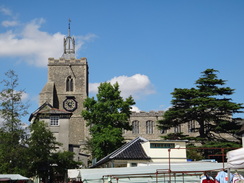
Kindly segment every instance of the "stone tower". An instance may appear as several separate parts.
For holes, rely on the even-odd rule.
[[[74,152],[74,148],[77,150],[84,142],[86,138],[88,131],[84,120],[81,115],[81,111],[83,110],[83,101],[87,98],[88,94],[88,66],[87,59],[85,58],[76,59],[75,54],[75,42],[74,37],[70,37],[70,22],[69,20],[68,32],[68,36],[64,38],[64,51],[62,57],[58,59],[50,58],[48,60],[48,80],[46,84],[41,92],[39,96],[39,104],[40,106],[46,103],[50,104],[53,108],[68,112],[72,114],[69,120],[69,127],[64,131],[59,131],[59,133],[67,133],[69,141],[69,150]],[[62,138],[58,140],[62,142]]]

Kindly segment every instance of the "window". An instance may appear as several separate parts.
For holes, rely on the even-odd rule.
[[[153,121],[147,121],[146,124],[146,134],[153,134],[153,123],[154,125]]]
[[[58,126],[59,124],[59,117],[57,116],[50,116],[50,125],[53,126]]]
[[[188,123],[188,131],[189,133],[194,132],[195,132],[195,121],[191,121],[189,122]]]
[[[163,129],[165,128],[161,129],[160,128],[160,133],[163,134],[167,133],[167,129]]]
[[[131,163],[131,167],[137,167],[137,163]]]
[[[175,148],[175,144],[173,143],[150,143],[150,148]]]
[[[139,134],[139,121],[133,121],[132,124],[132,134]]]
[[[174,128],[174,133],[181,133],[181,126],[179,125],[175,127]]]
[[[73,80],[70,75],[69,77],[68,75],[66,82],[66,91],[73,91]]]

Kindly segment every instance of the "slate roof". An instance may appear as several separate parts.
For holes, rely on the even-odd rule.
[[[142,141],[143,142],[149,141],[147,140],[141,137],[138,137],[133,140],[125,144],[121,147],[99,161],[90,168],[93,168],[112,160],[147,160],[151,159],[145,152],[141,145]]]

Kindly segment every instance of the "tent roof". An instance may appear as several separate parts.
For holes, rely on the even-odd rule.
[[[28,180],[30,179],[19,174],[0,174],[0,179],[4,179],[19,180]]]
[[[76,178],[81,178],[80,172],[79,169],[71,169],[73,170],[68,170],[69,178],[73,179]]]
[[[143,174],[154,174],[159,170],[164,171],[168,171],[169,169],[169,165],[170,164],[166,163],[164,164],[139,166],[137,167],[116,168],[107,168],[79,169],[81,178],[83,181],[86,180],[100,180],[104,177],[102,176],[115,175],[119,176],[125,175],[130,176],[128,175]],[[171,163],[170,166],[170,170],[173,172],[200,172],[218,170],[222,170],[223,168],[223,163],[203,162],[185,162],[183,163]],[[68,170],[68,175],[69,177],[74,169],[72,170]]]
[[[231,168],[235,169],[244,168],[244,148],[241,148],[227,152],[227,156],[226,154],[227,160],[227,168]]]

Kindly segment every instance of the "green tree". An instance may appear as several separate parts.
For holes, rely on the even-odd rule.
[[[159,120],[159,128],[164,129],[168,129],[189,122],[194,121],[199,124],[199,128],[195,129],[199,132],[199,136],[203,144],[207,142],[206,139],[217,140],[217,141],[226,140],[219,134],[223,133],[227,133],[231,135],[236,137],[235,134],[240,127],[236,122],[237,118],[233,118],[233,114],[242,112],[241,109],[243,109],[242,104],[232,102],[232,99],[226,97],[233,94],[235,90],[228,87],[224,87],[226,81],[218,78],[216,74],[217,70],[211,69],[207,69],[202,72],[202,76],[195,82],[196,88],[185,89],[175,88],[173,93],[172,91],[173,98],[171,102],[173,106],[163,114],[163,120]]]
[[[67,169],[71,169],[80,168],[78,167],[82,164],[79,162],[77,162],[73,160],[74,158],[74,153],[69,151],[63,151],[65,152],[61,152],[53,153],[51,158],[51,162],[53,166],[52,167],[52,171],[53,177],[55,177],[55,181],[60,182],[64,181],[67,177]],[[54,181],[54,180],[52,181],[53,183]]]
[[[52,155],[55,151],[57,146],[62,144],[57,142],[52,132],[48,129],[46,124],[44,122],[40,121],[36,121],[30,125],[30,129],[31,135],[28,140],[29,161],[30,163],[28,169],[29,167],[29,173],[31,173],[27,176],[35,176],[37,175],[44,180],[46,183],[49,176],[50,176],[50,172],[52,161]]]
[[[124,100],[120,95],[119,87],[118,83],[112,85],[106,82],[99,85],[98,89],[97,100],[94,99],[94,97],[88,98],[84,101],[84,107],[87,109],[82,111],[82,115],[87,122],[87,125],[90,126],[89,131],[90,129],[91,138],[88,143],[91,147],[92,154],[95,158],[99,159],[105,156],[115,150],[123,144],[124,140],[122,134],[122,130],[131,130],[131,127],[129,123],[129,119],[131,112],[130,110],[132,105],[136,104],[131,96]]]
[[[4,86],[0,93],[0,116],[2,120],[2,123],[0,131],[0,172],[5,173],[20,173],[25,174],[26,170],[25,166],[26,160],[24,155],[26,152],[25,139],[26,141],[26,132],[21,121],[21,117],[22,117],[28,114],[27,110],[29,106],[28,103],[25,103],[21,100],[25,90],[18,90],[18,77],[13,70],[9,70],[9,71],[5,73],[6,79],[2,80],[1,83]]]

